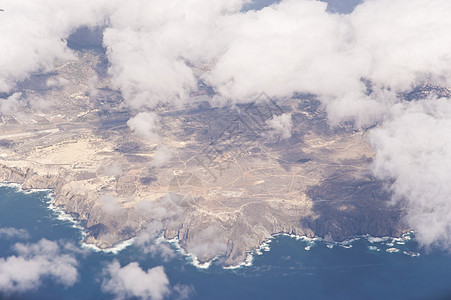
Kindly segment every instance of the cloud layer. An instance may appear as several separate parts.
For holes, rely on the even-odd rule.
[[[425,100],[397,105],[393,110],[393,115],[380,127],[371,132],[370,139],[376,151],[376,156],[373,166],[374,174],[380,179],[384,180],[388,178],[392,181],[390,188],[394,194],[393,200],[404,204],[406,208],[406,222],[417,231],[417,238],[424,245],[436,245],[451,248],[451,187],[449,183],[451,179],[451,136],[448,131],[451,127],[451,99],[438,99],[431,97]]]
[[[17,82],[24,80],[33,72],[51,70],[55,61],[73,58],[73,53],[67,48],[65,40],[75,29],[81,26],[94,26],[104,21],[103,17],[108,11],[107,1],[83,2],[75,0],[58,1],[42,0],[30,2],[22,0],[6,0],[1,3],[3,10],[0,15],[0,28],[1,33],[0,44],[0,88],[0,92],[9,92],[15,88]]]
[[[427,80],[443,85],[450,81],[451,70],[448,50],[451,46],[451,38],[448,33],[451,27],[451,5],[447,0],[429,1],[423,0],[407,1],[371,0],[359,5],[352,14],[343,15],[328,13],[326,2],[286,0],[258,11],[238,12],[243,3],[239,1],[223,4],[217,2],[193,1],[183,3],[155,1],[148,2],[136,1],[119,8],[111,17],[111,26],[105,31],[104,42],[111,65],[109,70],[116,88],[122,90],[125,98],[133,107],[153,107],[160,103],[171,103],[177,105],[189,99],[189,93],[197,89],[198,79],[207,82],[217,91],[217,96],[239,102],[250,101],[263,90],[272,97],[288,97],[297,92],[317,94],[330,109],[330,115],[336,122],[346,119],[358,119],[361,123],[372,122],[386,109],[384,91],[405,91],[418,83]],[[381,97],[371,97],[366,94],[368,88],[361,80],[366,80]]]

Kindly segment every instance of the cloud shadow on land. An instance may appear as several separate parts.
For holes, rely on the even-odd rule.
[[[320,216],[316,219],[310,218],[301,221],[303,225],[312,229],[318,236],[336,241],[341,241],[355,237],[355,236],[368,234],[374,236],[399,236],[402,232],[403,227],[400,223],[401,209],[400,205],[390,205],[390,193],[385,190],[382,182],[373,179],[354,181],[338,174],[338,177],[324,180],[319,186],[312,187],[307,193],[314,203],[312,209],[315,214]]]

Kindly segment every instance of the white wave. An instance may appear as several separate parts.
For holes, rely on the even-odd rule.
[[[403,254],[413,257],[417,257],[420,256],[420,253],[416,252],[407,251],[403,251]]]
[[[134,241],[134,237],[130,239],[126,240],[114,245],[113,247],[105,248],[100,248],[93,244],[91,244],[83,242],[81,244],[82,248],[88,249],[93,251],[95,252],[99,252],[117,254],[126,248],[132,245]]]
[[[249,252],[248,251],[245,261],[237,265],[230,266],[224,267],[223,268],[223,269],[227,269],[231,270],[240,268],[244,267],[248,267],[252,266],[254,257],[254,255]]]
[[[16,189],[21,190],[22,190],[22,185],[17,183],[4,182],[0,182],[0,187],[7,187]]]
[[[88,237],[87,236],[86,229],[82,226],[81,225],[79,221],[75,219],[72,215],[67,213],[62,207],[55,205],[55,199],[54,195],[50,192],[49,192],[46,197],[48,199],[47,204],[48,209],[52,211],[56,216],[57,220],[64,221],[70,223],[72,228],[78,229],[84,238]]]
[[[176,253],[179,253],[188,258],[188,261],[194,266],[199,269],[208,269],[211,265],[213,261],[217,259],[217,257],[215,257],[207,262],[201,263],[197,257],[197,256],[193,254],[186,251],[181,246],[178,238],[177,237],[166,241],[176,249]]]
[[[366,236],[367,241],[371,243],[381,243],[386,241],[390,238],[388,237],[377,237],[369,236],[370,235]]]
[[[23,185],[18,183],[4,182],[0,182],[0,187],[6,187],[11,188],[17,191],[18,192],[25,194],[30,194],[42,192],[51,192],[51,189],[23,189]]]
[[[392,247],[387,249],[386,248],[386,252],[392,253],[396,253],[399,252],[399,249]]]

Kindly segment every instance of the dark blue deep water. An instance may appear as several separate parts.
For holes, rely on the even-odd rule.
[[[190,299],[451,299],[451,255],[436,250],[428,253],[418,249],[414,239],[402,244],[371,243],[365,239],[356,240],[347,248],[337,245],[327,247],[327,243],[318,241],[307,251],[309,242],[280,235],[269,243],[271,251],[263,251],[262,255],[255,256],[251,266],[233,270],[224,270],[214,265],[207,269],[198,269],[189,263],[189,259],[181,254],[169,262],[142,254],[137,247],[131,246],[116,254],[89,251],[77,254],[72,250],[71,254],[77,257],[79,277],[76,283],[68,288],[48,278],[44,280],[39,288],[25,293],[5,295],[0,294],[0,298],[23,299],[113,299],[113,295],[103,293],[101,287],[103,276],[102,271],[105,265],[116,259],[124,266],[131,262],[138,262],[141,268],[145,269],[162,265],[172,285],[181,284],[191,286],[194,290]],[[16,188],[0,187],[0,228],[8,228],[12,227],[26,229],[30,235],[29,239],[0,238],[0,256],[5,258],[16,254],[11,247],[18,242],[33,244],[43,238],[62,243],[70,242],[80,247],[82,233],[71,222],[57,219],[57,214],[48,209],[47,192],[37,192],[29,194],[20,193]],[[394,246],[401,250],[396,253],[389,253],[384,250]],[[421,256],[415,257],[404,254],[403,250],[410,253],[419,252]],[[376,247],[380,250],[372,249],[368,247]]]

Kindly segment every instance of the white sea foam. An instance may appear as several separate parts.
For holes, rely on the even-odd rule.
[[[18,192],[25,194],[30,194],[42,192],[51,192],[51,189],[23,189],[22,184],[17,183],[1,182],[0,183],[0,187],[6,187],[15,189]]]
[[[0,187],[9,187],[25,194],[40,192],[48,192],[47,199],[48,208],[54,212],[58,220],[66,221],[71,223],[73,228],[79,229],[85,239],[86,235],[86,230],[72,215],[65,212],[63,208],[55,205],[55,201],[51,189],[30,189],[24,190],[21,184],[1,182]],[[234,269],[251,266],[255,255],[262,255],[263,253],[271,250],[270,244],[273,238],[279,236],[286,236],[308,243],[304,250],[309,251],[318,242],[324,240],[319,237],[312,237],[283,233],[273,234],[273,237],[265,241],[256,249],[247,252],[246,258],[242,263],[232,266],[223,267],[226,269]],[[383,243],[389,241],[386,245],[390,247],[394,247],[394,243],[402,245],[407,241],[411,240],[413,231],[409,231],[398,238],[386,237],[375,237],[368,235],[358,237],[340,242],[329,242],[325,245],[331,249],[336,245],[346,248],[352,248],[352,243],[364,237],[369,243]],[[156,239],[157,242],[166,241],[174,247],[177,252],[187,257],[192,265],[200,269],[208,269],[211,265],[218,257],[216,257],[207,262],[201,263],[196,255],[187,252],[181,247],[178,239],[176,238],[169,240],[165,239],[163,234]],[[102,249],[92,244],[81,243],[83,248],[98,252],[112,253],[116,254],[133,244],[134,238],[119,243],[110,248]],[[415,257],[420,255],[419,253],[407,251],[403,251],[403,254]],[[398,248],[388,248],[386,252],[399,252]],[[368,246],[370,250],[380,251],[380,249],[374,246]]]
[[[49,200],[46,202],[48,205],[48,209],[50,209],[55,214],[57,219],[61,221],[64,221],[70,223],[72,228],[78,229],[81,233],[84,239],[87,237],[86,230],[83,226],[81,226],[80,222],[74,218],[71,214],[66,213],[64,209],[62,207],[55,205],[55,198],[53,194],[52,195],[51,190],[50,190],[46,197]]]
[[[236,265],[231,266],[223,267],[223,269],[227,269],[231,270],[236,269],[243,267],[248,267],[252,266],[253,261],[254,257],[254,255],[249,252],[248,251],[245,261],[237,265]]]
[[[367,238],[368,242],[373,243],[379,243],[387,241],[390,238],[388,237],[378,237],[366,236],[366,240]]]
[[[18,189],[22,190],[21,185],[17,183],[1,182],[0,183],[0,187],[6,187]]]
[[[403,254],[413,257],[417,257],[420,256],[420,253],[416,252],[407,251],[403,251]]]
[[[209,261],[207,262],[202,263],[198,260],[197,256],[184,250],[181,246],[178,238],[172,238],[174,239],[166,240],[166,241],[176,249],[176,253],[179,253],[188,258],[189,262],[194,266],[199,269],[208,269],[211,265],[213,261],[217,259],[217,257],[215,257]]]
[[[83,242],[81,245],[83,248],[91,250],[97,252],[101,252],[108,253],[117,254],[126,248],[132,245],[134,241],[134,237],[130,239],[126,240],[114,245],[115,246],[103,249],[96,246],[96,245]]]
[[[399,252],[399,249],[392,247],[387,249],[386,248],[386,252],[392,253],[396,253]]]
[[[86,229],[81,225],[79,221],[70,214],[66,213],[62,207],[55,205],[55,199],[52,193],[48,193],[47,197],[48,201],[47,200],[48,208],[56,214],[58,220],[65,221],[71,223],[72,228],[79,229],[84,239],[87,237]],[[100,248],[93,244],[87,243],[84,241],[81,242],[81,246],[82,248],[91,250],[95,252],[101,252],[108,253],[117,254],[126,248],[133,244],[134,238],[129,239],[116,244],[112,247],[106,248],[104,249]]]
[[[16,183],[1,182],[0,187],[7,187],[15,189],[18,192],[25,194],[31,194],[41,192],[47,192],[46,196],[45,196],[47,207],[50,210],[55,214],[57,220],[69,222],[73,228],[78,229],[82,235],[83,239],[87,237],[86,230],[71,214],[66,213],[62,207],[55,205],[55,198],[53,194],[51,189],[23,189],[22,184]],[[96,252],[100,252],[111,253],[116,254],[133,244],[134,237],[130,239],[123,241],[109,248],[102,249],[92,244],[81,242],[81,247],[83,248],[92,250]]]

